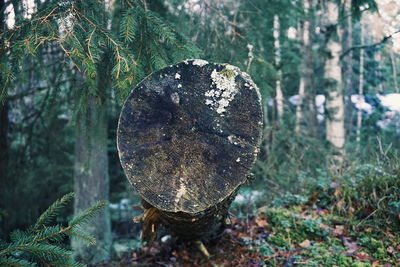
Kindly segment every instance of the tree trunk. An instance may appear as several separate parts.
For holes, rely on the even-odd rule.
[[[6,205],[6,194],[5,190],[9,190],[8,183],[9,185],[8,173],[9,151],[8,136],[9,120],[8,115],[9,107],[7,99],[7,91],[2,101],[0,101],[0,184],[2,185],[0,191],[0,209],[6,208],[2,205]],[[0,17],[0,32],[5,30],[6,21],[4,12],[1,12]],[[6,229],[6,220],[1,220],[1,224],[0,237],[8,233],[8,229]],[[4,11],[5,2],[4,0],[0,0],[0,10]],[[0,50],[0,58],[1,62],[4,62],[4,50]],[[1,84],[3,85],[5,77],[3,73],[0,73]],[[1,40],[1,47],[3,44],[4,40]]]
[[[364,78],[364,48],[360,50],[359,71],[359,83],[358,94],[360,98],[363,96]],[[356,133],[357,151],[359,148],[361,138],[362,116],[362,110],[359,109],[357,112],[357,129]],[[364,36],[362,18],[360,21],[360,41],[361,41],[360,45],[362,46],[364,42],[363,41]]]
[[[390,54],[392,67],[393,79],[395,90],[396,93],[398,93],[400,92],[397,80],[397,66],[395,54],[393,51],[394,48],[392,47],[391,51],[390,49]]]
[[[339,9],[336,3],[328,1],[326,4],[326,29],[327,43],[326,47],[327,57],[325,64],[325,78],[328,92],[326,102],[326,109],[327,113],[326,120],[326,138],[332,145],[336,149],[337,153],[334,158],[337,162],[331,165],[337,167],[341,165],[344,159],[345,130],[344,125],[344,106],[342,82],[342,72],[340,62],[340,56],[342,51],[338,26]]]
[[[107,143],[107,109],[108,99],[106,93],[111,87],[109,76],[105,73],[99,73],[98,78],[98,96],[90,95],[87,98],[86,107],[80,111],[77,118],[75,150],[74,189],[76,195],[74,205],[74,214],[78,214],[98,201],[109,200],[109,185],[108,166]],[[80,241],[73,239],[71,244],[75,254],[76,258],[81,259],[86,262],[96,263],[102,260],[109,259],[111,246],[111,233],[110,214],[107,206],[102,214],[96,216],[87,227],[85,230],[96,238],[96,245],[87,246]],[[82,74],[78,72],[79,78],[83,84],[83,80]]]
[[[317,136],[317,131],[316,107],[315,103],[316,91],[313,82],[313,73],[314,75],[313,67],[314,63],[313,59],[312,40],[312,33],[314,28],[313,13],[314,4],[312,0],[303,0],[303,5],[305,14],[305,18],[302,27],[300,27],[301,58],[299,93],[300,102],[296,109],[296,125],[295,130],[298,134],[307,132],[312,136]]]
[[[4,96],[2,95],[0,96],[5,98],[0,100],[0,158],[0,178],[2,183],[7,180],[6,178],[8,162],[8,137],[7,139],[8,131],[8,110],[7,91]],[[6,23],[4,11],[5,2],[4,0],[0,0],[0,10],[2,11],[0,14],[0,32],[4,32]],[[2,63],[5,60],[4,55],[5,57],[3,50],[0,50],[0,59]],[[3,79],[5,79],[4,74],[0,72],[1,86],[4,82]],[[4,40],[1,40],[1,44],[2,48]]]
[[[345,128],[347,133],[351,133],[353,124],[353,105],[351,101],[351,95],[354,94],[353,85],[353,75],[354,77],[352,60],[353,54],[351,50],[342,59],[343,88],[345,99]],[[353,20],[351,15],[347,15],[343,29],[343,34],[342,43],[343,51],[348,51],[353,45]],[[344,7],[345,14],[351,14],[351,0],[345,0]]]
[[[276,97],[275,95],[276,106],[278,118],[280,120],[282,119],[284,111],[284,100],[281,83],[282,81],[282,73],[280,63],[281,65],[281,57],[280,36],[280,27],[279,16],[275,14],[274,19],[274,27],[273,34],[274,38],[275,58],[275,67],[277,71],[277,74],[275,88]]]
[[[261,98],[257,88],[248,75],[237,68],[229,65],[212,64],[202,60],[194,60],[181,63],[154,73],[148,77],[132,91],[125,103],[120,115],[117,144],[121,162],[128,179],[138,192],[144,201],[145,205],[143,238],[147,241],[151,241],[155,238],[158,224],[162,225],[183,240],[203,240],[212,238],[218,235],[223,227],[229,207],[240,185],[244,183],[258,153],[262,130],[262,119]]]

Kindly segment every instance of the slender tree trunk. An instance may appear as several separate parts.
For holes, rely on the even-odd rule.
[[[5,197],[7,188],[8,180],[9,182],[8,175],[9,149],[8,138],[8,134],[9,122],[8,115],[9,107],[7,99],[7,94],[2,103],[0,100],[0,184],[2,185],[0,191],[0,208],[6,208],[2,206],[5,205]],[[0,32],[4,31],[6,23],[5,16],[4,12],[0,12]],[[1,220],[1,224],[0,237],[8,232],[6,228],[6,220]],[[0,0],[0,10],[3,11],[4,10],[5,2],[4,0]],[[0,50],[0,61],[4,62],[4,55],[3,50]],[[4,83],[3,79],[5,79],[4,74],[0,73],[1,84]],[[1,40],[1,46],[3,46],[4,40]]]
[[[273,34],[274,38],[275,58],[275,66],[277,70],[277,74],[275,87],[275,91],[276,95],[275,98],[278,117],[279,120],[281,120],[283,116],[284,108],[284,100],[281,83],[282,81],[282,73],[280,65],[281,59],[280,35],[280,25],[279,16],[275,14],[274,19],[274,29]]]
[[[299,102],[297,106],[296,107],[296,119],[295,132],[298,134],[302,133],[301,132],[301,125],[304,120],[303,107],[303,103],[305,96],[305,79],[301,72],[298,95],[299,95]]]
[[[0,103],[0,178],[2,182],[6,180],[6,176],[7,172],[6,170],[8,165],[8,142],[7,138],[8,128],[8,106],[7,95],[4,95],[5,99]],[[4,31],[6,22],[5,20],[5,16],[4,12],[0,12],[0,32]],[[5,2],[4,0],[0,0],[0,10],[2,11],[4,10]],[[0,60],[4,62],[4,55],[3,50],[0,50]],[[5,79],[4,74],[0,73],[0,77],[2,84],[4,83],[3,79]],[[1,40],[1,46],[3,46],[4,40]]]
[[[7,99],[5,99],[3,103],[0,103],[0,179],[2,183],[0,184],[4,185],[7,180],[7,170],[9,157],[9,153],[8,134],[9,122],[8,115],[9,107]]]
[[[395,90],[398,94],[400,91],[398,86],[397,77],[397,67],[396,58],[392,48],[390,51],[391,63],[392,65],[393,79]]]
[[[109,185],[108,166],[107,143],[107,112],[108,100],[106,93],[111,87],[109,76],[105,73],[99,73],[98,77],[98,96],[89,95],[87,99],[86,108],[79,112],[77,120],[75,151],[74,188],[76,195],[74,206],[74,213],[78,214],[98,201],[109,199]],[[72,240],[71,244],[74,250],[76,258],[81,259],[86,262],[94,263],[102,260],[109,259],[111,246],[111,232],[110,215],[107,207],[103,213],[95,217],[87,227],[87,231],[95,237],[97,241],[95,245],[88,246],[77,240]],[[83,76],[79,72],[78,76]]]
[[[353,124],[353,105],[351,101],[351,95],[354,94],[353,85],[353,72],[352,59],[353,55],[352,50],[342,58],[342,67],[343,83],[343,87],[345,99],[345,124],[346,132],[350,134]],[[349,49],[353,46],[353,21],[352,16],[348,15],[345,20],[345,23],[343,29],[343,35],[342,41],[343,51],[347,51]],[[344,6],[345,14],[351,14],[351,0],[345,0]]]
[[[310,135],[315,136],[317,131],[316,109],[315,100],[316,95],[313,80],[313,69],[314,61],[313,63],[312,38],[312,33],[314,28],[313,15],[312,9],[314,4],[312,0],[304,0],[303,4],[305,15],[305,19],[302,26],[300,28],[300,42],[302,45],[300,50],[301,52],[300,81],[299,88],[299,94],[300,102],[296,109],[296,123],[295,132],[300,133],[306,130]],[[306,129],[302,129],[302,124],[306,124]]]
[[[342,76],[342,72],[340,62],[340,57],[342,50],[338,28],[339,8],[337,3],[328,1],[326,4],[326,29],[327,43],[326,47],[328,56],[325,62],[325,78],[328,92],[326,102],[326,109],[327,113],[326,120],[326,138],[338,152],[334,158],[337,162],[333,164],[336,168],[341,165],[344,159],[345,130],[344,125],[344,106]]]
[[[359,97],[363,97],[364,77],[364,48],[360,50],[359,71],[359,82],[358,93]],[[357,129],[356,133],[357,151],[359,148],[360,141],[362,122],[362,110],[358,110],[357,113]],[[363,41],[364,35],[362,19],[360,21],[360,38],[361,42],[360,45],[363,45]]]

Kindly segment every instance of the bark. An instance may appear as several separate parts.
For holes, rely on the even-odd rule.
[[[364,50],[362,49],[360,50],[359,71],[359,84],[358,93],[359,97],[363,97],[364,77]],[[356,134],[357,150],[359,147],[361,133],[362,121],[362,110],[358,110],[357,113],[357,129]],[[361,45],[363,45],[364,34],[363,30],[363,26],[362,19],[360,21],[360,35]]]
[[[305,56],[302,56],[301,60],[300,71],[300,77],[298,94],[299,96],[299,102],[297,106],[296,107],[296,119],[295,132],[299,135],[302,131],[302,125],[304,121],[304,111],[303,104],[305,96],[305,82],[306,78],[304,74],[304,68],[306,68],[305,60]],[[302,46],[300,50],[302,54],[303,55],[305,48],[305,43],[304,39],[309,35],[307,24],[304,22],[302,26],[298,27],[299,29],[299,36],[300,42]]]
[[[7,94],[4,100],[0,102],[0,184],[2,185],[0,191],[0,209],[6,210],[4,206],[6,202],[6,194],[5,190],[10,188],[6,185],[9,184],[8,174],[9,152],[8,132],[9,126],[9,120],[8,115],[9,107],[7,98]],[[4,31],[6,23],[4,12],[1,12],[0,17],[0,32]],[[0,236],[8,232],[6,220],[1,220],[1,225]],[[4,10],[5,0],[0,0],[0,10]],[[3,61],[5,60],[3,50],[0,50],[0,60]],[[0,79],[4,79],[3,74],[0,74]],[[1,45],[3,45],[4,40],[1,40]]]
[[[2,183],[7,180],[6,177],[7,171],[6,171],[8,164],[8,137],[7,139],[8,131],[8,104],[7,97],[6,95],[4,101],[0,101],[0,178]],[[4,12],[1,12],[0,17],[0,32],[4,31],[6,22],[5,20],[5,16]],[[4,10],[3,9],[5,5],[5,0],[0,0],[0,10]],[[3,61],[5,60],[3,51],[1,49],[0,54],[0,60]],[[3,74],[0,74],[0,79],[4,79]],[[3,46],[3,40],[1,40],[1,46]]]
[[[74,213],[77,214],[99,201],[109,201],[109,184],[108,136],[108,112],[110,93],[112,86],[111,71],[109,59],[113,56],[107,52],[102,55],[101,61],[96,67],[96,89],[94,94],[86,88],[87,95],[86,108],[78,114],[76,134],[75,153],[74,186],[74,190],[76,195],[74,205]],[[112,238],[111,229],[111,220],[109,208],[108,206],[104,208],[103,212],[95,217],[88,226],[86,230],[96,238],[96,244],[89,246],[75,240],[71,244],[74,250],[75,257],[80,258],[86,262],[91,263],[97,263],[101,261],[110,259]],[[106,6],[106,1],[100,1],[101,7],[99,7],[98,18],[104,26],[109,24]],[[81,80],[83,80],[83,74],[79,73]],[[93,86],[87,82],[86,86]]]
[[[275,91],[276,95],[275,98],[278,117],[279,120],[281,120],[283,116],[284,110],[284,100],[281,83],[282,81],[282,73],[280,63],[281,65],[281,56],[280,35],[280,27],[279,16],[275,14],[274,19],[274,29],[273,34],[274,38],[275,60],[275,66],[277,70],[277,74],[275,87]]]
[[[208,63],[202,60],[194,60],[181,63],[154,73],[148,77],[132,91],[125,103],[120,116],[117,141],[119,154],[126,176],[145,202],[144,227],[144,240],[152,241],[159,223],[184,240],[208,239],[215,237],[223,226],[229,206],[241,184],[246,181],[246,176],[251,168],[258,152],[262,129],[262,112],[259,91],[248,75],[233,66]]]
[[[346,132],[349,133],[351,132],[353,124],[353,105],[351,101],[351,95],[354,94],[353,85],[353,75],[354,77],[352,62],[353,53],[351,51],[342,57],[342,67],[343,83],[343,87],[345,99],[345,124]],[[348,15],[345,20],[343,30],[343,34],[342,43],[343,51],[349,50],[353,45],[353,23],[352,16]],[[351,14],[351,0],[346,0],[344,4],[344,14]]]
[[[397,66],[395,54],[393,51],[393,47],[390,51],[391,62],[392,66],[393,79],[395,90],[395,92],[399,93],[400,92],[397,80]]]
[[[312,0],[304,0],[303,5],[305,14],[305,18],[300,28],[301,58],[300,75],[299,94],[300,102],[296,109],[296,125],[295,130],[298,134],[303,133],[307,133],[312,136],[317,136],[317,128],[316,107],[315,102],[316,92],[313,80],[314,73],[313,68],[314,63],[313,58],[313,50],[312,33],[314,28],[313,13],[314,4]]]
[[[9,157],[9,147],[8,136],[9,120],[8,115],[9,107],[7,99],[5,99],[3,103],[0,103],[0,174],[1,184],[5,186],[7,179],[7,173]]]
[[[345,130],[344,125],[344,106],[342,76],[342,72],[340,62],[340,57],[342,49],[340,39],[340,35],[338,28],[339,9],[337,4],[333,2],[326,2],[326,30],[327,42],[326,46],[327,58],[325,62],[325,75],[326,85],[328,92],[326,102],[326,109],[327,113],[326,120],[326,137],[327,139],[337,151],[337,155],[333,158],[338,162],[332,164],[336,167],[340,166],[344,159]]]
[[[109,185],[108,166],[107,143],[107,112],[108,100],[106,92],[111,88],[110,78],[106,72],[98,74],[98,95],[89,95],[87,99],[86,107],[78,113],[76,128],[75,156],[74,179],[74,190],[76,195],[74,205],[74,210],[75,216],[98,201],[109,200]],[[101,214],[92,219],[85,230],[96,238],[96,244],[89,246],[78,240],[73,239],[71,243],[76,258],[93,263],[109,259],[111,246],[111,233],[110,214],[107,206]],[[79,73],[78,78],[83,84],[83,74]]]

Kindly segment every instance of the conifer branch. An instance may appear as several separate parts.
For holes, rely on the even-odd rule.
[[[347,54],[356,49],[361,49],[370,48],[382,45],[384,44],[395,35],[399,33],[400,33],[400,29],[391,34],[384,37],[379,41],[375,43],[371,44],[361,45],[353,46],[348,49],[344,52],[342,53],[340,57],[342,58],[346,56]]]
[[[33,232],[34,232],[45,226],[45,224],[49,223],[58,213],[68,202],[72,200],[75,195],[75,194],[71,192],[62,197],[60,200],[58,200],[47,209],[39,218],[33,228]]]
[[[47,227],[46,226],[66,203],[72,199],[75,194],[69,193],[53,204],[40,216],[36,224],[28,231],[15,231],[10,235],[11,243],[0,243],[0,266],[32,266],[36,263],[26,261],[24,258],[20,260],[19,255],[24,255],[16,252],[24,252],[34,257],[32,258],[47,266],[83,266],[71,258],[72,253],[71,250],[61,247],[60,244],[67,235],[79,238],[91,244],[95,244],[95,239],[78,228],[78,226],[84,224],[103,207],[106,205],[106,202],[100,202],[83,212],[82,214],[71,221],[70,225],[63,227],[59,225]]]

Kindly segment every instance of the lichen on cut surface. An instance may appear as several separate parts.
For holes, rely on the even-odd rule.
[[[178,191],[177,192],[175,199],[175,204],[177,205],[180,201],[183,195],[186,194],[187,191],[186,186],[184,182],[184,179],[182,178],[180,178],[180,186]]]
[[[209,64],[209,62],[205,60],[199,59],[195,59],[192,64],[196,66],[198,66],[202,67],[208,64]]]
[[[212,84],[215,85],[216,89],[212,89],[208,90],[205,94],[206,98],[205,105],[210,105],[217,113],[223,115],[230,103],[234,98],[238,91],[238,88],[236,84],[235,79],[238,74],[238,72],[236,68],[230,65],[226,65],[224,69],[219,72],[214,69],[211,75]]]
[[[177,105],[179,104],[180,100],[179,94],[175,92],[176,93],[172,93],[170,97],[171,97],[172,102],[176,104]]]

